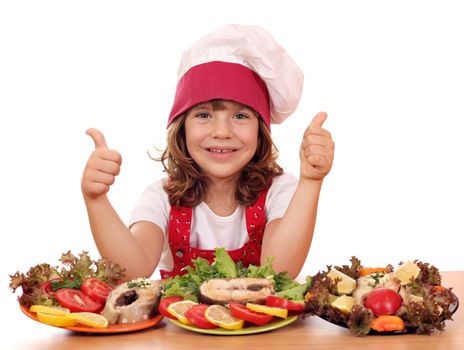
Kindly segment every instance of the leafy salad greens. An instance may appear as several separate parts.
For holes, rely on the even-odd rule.
[[[50,281],[53,290],[64,287],[79,289],[83,281],[87,277],[95,277],[113,286],[124,277],[124,269],[117,264],[106,259],[102,258],[95,261],[90,258],[88,252],[84,251],[76,256],[69,251],[63,254],[59,260],[62,266],[60,267],[44,263],[36,265],[30,268],[26,274],[18,272],[10,276],[10,288],[15,292],[17,288],[21,287],[23,292],[18,298],[20,304],[28,307],[34,304],[49,306],[59,305],[55,298],[44,288],[44,284]]]
[[[307,278],[306,283],[300,284],[294,280],[285,272],[281,272],[277,273],[272,266],[272,262],[273,258],[268,258],[267,263],[261,266],[250,265],[245,268],[241,262],[235,263],[224,248],[216,248],[214,261],[211,265],[206,258],[197,258],[192,260],[193,266],[188,266],[184,268],[186,275],[172,277],[164,281],[164,296],[180,296],[187,300],[198,302],[199,288],[204,281],[215,278],[237,278],[241,277],[264,278],[272,281],[277,295],[296,302],[304,303],[304,294],[311,284],[311,277]]]

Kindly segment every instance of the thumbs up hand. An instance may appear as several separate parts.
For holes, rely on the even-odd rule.
[[[329,132],[321,127],[327,118],[327,114],[324,112],[319,112],[313,119],[304,134],[300,150],[300,159],[301,163],[300,172],[300,177],[307,180],[320,181],[328,174],[332,166],[334,155],[334,143]]]
[[[86,132],[93,140],[95,145],[95,149],[89,158],[83,173],[81,183],[81,187],[84,197],[95,199],[102,197],[108,192],[110,187],[115,182],[115,177],[119,174],[122,161],[120,153],[114,150],[108,149],[104,135],[99,130],[90,128]]]

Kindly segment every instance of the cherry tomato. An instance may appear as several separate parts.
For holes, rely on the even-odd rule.
[[[107,302],[106,301],[113,288],[106,283],[96,278],[88,277],[83,282],[81,286],[82,292],[91,298],[103,304]]]
[[[195,326],[199,328],[206,329],[210,329],[217,328],[217,326],[211,323],[204,317],[206,309],[211,305],[203,304],[199,304],[192,307],[186,312],[185,317]]]
[[[172,319],[177,320],[177,318],[169,313],[167,309],[169,305],[175,302],[182,301],[183,299],[182,297],[176,296],[172,296],[168,297],[161,298],[158,308],[159,313],[161,314],[165,317]]]
[[[400,295],[391,289],[387,288],[377,288],[369,293],[364,301],[364,306],[368,308],[373,312],[375,316],[387,315],[391,315],[395,314],[397,310],[401,307],[402,299]]]
[[[102,310],[103,304],[91,298],[79,290],[68,288],[61,288],[55,293],[55,297],[61,306],[68,308],[72,312],[92,312],[97,313]]]
[[[239,303],[235,303],[231,302],[233,303],[229,303],[229,308],[233,316],[260,326],[264,325],[270,322],[273,318],[273,316],[248,309],[245,305]]]
[[[286,309],[290,311],[302,312],[304,308],[304,304],[300,303],[293,302],[284,298],[272,295],[266,298],[265,304],[266,306],[275,307]]]

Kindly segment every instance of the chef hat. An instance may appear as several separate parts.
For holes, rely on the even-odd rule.
[[[177,117],[195,105],[214,99],[232,100],[253,108],[262,118],[269,127],[271,122],[278,124],[285,120],[297,107],[301,96],[304,78],[301,70],[288,54],[267,31],[260,27],[246,25],[230,24],[222,27],[206,36],[191,46],[183,53],[178,73],[178,80],[174,102],[168,121],[168,125]]]

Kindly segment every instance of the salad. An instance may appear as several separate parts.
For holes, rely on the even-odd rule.
[[[103,328],[109,326],[106,318],[99,314],[104,307],[107,299],[114,287],[124,276],[124,270],[117,264],[106,259],[92,260],[85,251],[76,256],[69,251],[62,254],[60,259],[61,267],[43,263],[31,267],[27,273],[16,272],[14,275],[10,275],[10,288],[15,292],[18,288],[22,288],[22,293],[18,298],[20,305],[29,309],[29,311],[37,314],[37,319],[42,322],[54,326],[71,326],[77,323],[83,324],[98,328]]]
[[[276,319],[284,319],[292,315],[303,313],[304,307],[304,296],[311,283],[311,278],[306,279],[306,283],[300,284],[295,281],[285,272],[276,273],[272,267],[272,259],[268,259],[267,263],[261,266],[250,265],[246,268],[240,262],[236,263],[232,260],[224,248],[216,248],[214,261],[211,265],[206,259],[200,258],[192,260],[193,267],[186,267],[184,275],[170,278],[164,281],[163,288],[163,296],[159,305],[159,312],[166,317],[203,329],[209,329],[219,327],[231,330],[237,330],[247,326],[262,326]],[[228,299],[221,299],[220,295],[229,293],[233,296]]]
[[[451,290],[441,285],[441,277],[437,268],[432,265],[417,260],[401,263],[395,268],[390,264],[384,267],[364,267],[358,258],[352,256],[350,265],[336,266],[327,266],[327,270],[317,273],[312,279],[312,284],[305,296],[305,312],[307,316],[316,315],[332,323],[347,327],[356,336],[379,333],[413,333],[431,335],[435,330],[444,331],[446,320],[452,320],[452,315],[458,307],[458,300]]]

